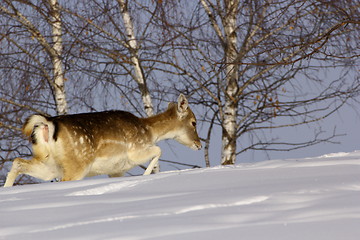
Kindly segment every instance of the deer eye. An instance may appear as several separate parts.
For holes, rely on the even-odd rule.
[[[195,128],[196,126],[196,122],[193,121],[192,124]]]

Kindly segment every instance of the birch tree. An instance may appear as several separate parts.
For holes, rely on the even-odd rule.
[[[208,16],[213,28],[224,48],[224,68],[226,84],[224,88],[224,104],[221,117],[223,133],[222,164],[235,164],[237,138],[249,131],[267,127],[259,127],[258,122],[272,122],[281,116],[301,117],[295,123],[274,125],[272,127],[284,127],[305,124],[322,119],[338,109],[347,99],[357,96],[359,89],[358,76],[349,81],[346,87],[339,91],[343,86],[339,85],[331,90],[327,87],[336,84],[338,80],[328,82],[318,79],[314,81],[324,81],[323,90],[312,98],[304,99],[300,101],[289,100],[283,103],[280,99],[280,87],[284,95],[289,83],[295,84],[294,79],[298,71],[311,72],[309,65],[311,59],[327,62],[332,58],[336,61],[335,54],[326,53],[328,49],[337,49],[348,58],[354,58],[354,54],[349,54],[348,43],[341,41],[341,35],[358,34],[356,27],[351,30],[342,28],[345,24],[355,23],[350,18],[357,17],[350,11],[359,4],[342,2],[338,5],[330,3],[310,2],[296,2],[251,1],[242,3],[238,0],[226,0],[221,3],[201,0],[202,5]],[[339,103],[337,107],[325,107],[326,111],[322,107],[316,108],[313,103],[323,101],[330,101],[338,97]],[[248,112],[241,110],[242,114],[238,115],[237,110],[240,103],[241,108],[252,108],[243,100],[253,95],[255,108]],[[330,38],[341,45],[327,44]],[[328,23],[329,15],[337,19]],[[310,117],[312,110],[320,115]],[[322,139],[316,138],[315,142],[320,142],[331,138]],[[306,109],[298,110],[301,105],[307,105]],[[218,30],[221,23],[224,35]],[[323,53],[328,59],[322,58],[318,52]],[[346,18],[338,16],[347,12]],[[271,143],[255,143],[266,146]],[[312,145],[310,141],[302,146]],[[270,75],[277,72],[278,77]],[[304,120],[303,116],[307,116],[308,120]],[[284,67],[289,71],[283,71]],[[295,94],[294,99],[299,98]],[[255,119],[251,120],[253,114]],[[294,31],[299,31],[298,35]],[[250,122],[252,126],[247,126]]]
[[[224,1],[224,5],[225,14],[222,19],[224,27],[224,37],[220,31],[216,31],[220,40],[225,47],[224,51],[225,55],[225,79],[226,83],[225,90],[225,101],[221,117],[223,133],[222,134],[222,156],[221,163],[225,165],[230,164],[234,164],[236,159],[236,145],[237,115],[237,102],[236,97],[238,93],[239,66],[236,62],[237,54],[237,21],[239,0],[230,0]],[[203,0],[201,2],[205,10],[211,15],[209,11],[209,7],[206,2]],[[213,26],[217,25],[215,21],[213,21]],[[218,26],[214,28],[218,30]]]
[[[147,78],[141,60],[140,51],[143,51],[138,41],[144,41],[143,35],[137,36],[133,18],[130,9],[129,2],[124,0],[110,1],[104,0],[80,1],[78,5],[63,9],[71,19],[68,22],[74,38],[77,38],[77,44],[78,54],[74,57],[82,60],[79,62],[75,62],[74,66],[80,71],[94,79],[99,83],[108,83],[119,86],[118,82],[124,85],[128,78],[138,86],[136,90],[140,93],[142,105],[147,116],[153,115],[154,111],[152,100],[148,86]],[[148,26],[144,26],[144,32],[140,34],[147,34]],[[119,80],[117,76],[124,76],[123,81]],[[135,90],[130,85],[126,87]],[[143,29],[137,29],[141,32]],[[91,65],[98,63],[96,66]]]
[[[176,10],[184,15],[180,22],[168,16],[162,18],[163,25],[178,35],[177,44],[172,48],[177,60],[181,58],[183,62],[168,58],[167,63],[173,65],[173,72],[180,80],[176,87],[192,95],[195,103],[202,107],[204,112],[204,123],[212,131],[214,124],[222,129],[222,164],[234,164],[237,156],[246,151],[252,150],[271,151],[287,151],[314,145],[321,142],[331,142],[337,136],[336,132],[324,133],[321,127],[316,129],[314,123],[326,119],[352,99],[358,96],[360,88],[357,59],[359,55],[359,18],[359,3],[352,1],[323,2],[315,1],[250,1],[228,0],[219,1],[199,0],[198,4],[192,5],[193,9]],[[273,136],[270,131],[303,125],[314,126],[313,136],[293,142]],[[323,78],[331,68],[336,69],[337,75],[332,74],[330,78]],[[205,142],[208,147],[211,135],[209,131]]]
[[[56,110],[58,114],[66,114],[67,110],[67,105],[64,84],[64,77],[63,66],[61,58],[62,50],[62,34],[60,12],[57,0],[42,1],[43,5],[48,7],[49,11],[44,20],[50,25],[52,30],[51,34],[41,31],[44,29],[39,29],[29,18],[22,13],[22,11],[37,11],[40,16],[45,13],[46,9],[41,9],[41,7],[30,2],[16,1],[2,0],[2,4],[0,6],[0,11],[4,14],[19,23],[21,27],[30,34],[31,38],[36,40],[46,54],[48,55],[52,62],[51,72],[48,72],[46,69],[38,59],[36,61],[40,64],[40,68],[49,85],[50,85],[53,97],[56,104]],[[30,54],[21,46],[16,46],[26,54]],[[19,45],[13,40],[9,39],[14,45]],[[9,38],[6,34],[3,33],[4,38]],[[47,37],[48,35],[52,36],[51,40]],[[34,55],[30,58],[37,58]]]
[[[57,0],[49,0],[50,10],[50,22],[52,29],[52,39],[53,41],[52,46],[49,50],[49,54],[52,60],[53,68],[53,84],[52,84],[54,91],[54,95],[57,109],[57,113],[60,115],[66,114],[68,109],[67,104],[65,90],[65,80],[62,59],[63,44],[62,39],[62,33],[61,14],[59,4]]]

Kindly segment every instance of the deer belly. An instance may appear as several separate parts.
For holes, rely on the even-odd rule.
[[[89,172],[87,176],[106,175],[118,174],[123,173],[135,166],[129,162],[126,156],[126,154],[119,154],[121,155],[109,156],[110,157],[104,156],[95,158],[95,160],[91,167]]]

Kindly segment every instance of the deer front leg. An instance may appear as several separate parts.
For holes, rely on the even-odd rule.
[[[144,149],[138,150],[131,152],[128,155],[129,159],[137,165],[143,164],[150,160],[152,160],[151,161],[143,175],[149,175],[152,171],[155,165],[158,161],[161,155],[161,151],[160,147],[156,146],[151,146],[149,147]]]
[[[152,170],[153,172],[154,167],[158,162],[160,156],[157,156],[153,158],[149,164],[143,175],[147,175],[151,174]]]

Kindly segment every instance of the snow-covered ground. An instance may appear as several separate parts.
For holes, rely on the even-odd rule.
[[[253,164],[240,164],[235,166],[168,172],[147,176],[104,179],[91,179],[73,182],[47,183],[9,188],[0,188],[0,239],[156,239],[182,239],[216,239],[225,240],[229,239],[304,240],[355,240],[360,239],[360,152],[330,154],[315,158],[265,161]]]

